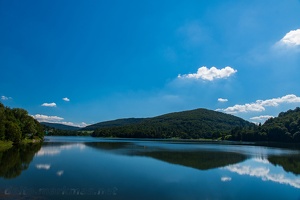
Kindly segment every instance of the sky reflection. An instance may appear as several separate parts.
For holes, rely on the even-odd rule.
[[[86,145],[82,143],[73,143],[75,144],[69,143],[71,144],[65,144],[54,146],[45,146],[41,147],[41,149],[34,155],[37,156],[54,156],[60,154],[63,150],[67,150],[78,149],[82,151],[83,150],[86,148]]]
[[[292,173],[287,173],[281,168],[283,167],[276,167],[270,164],[267,160],[263,159],[254,158],[246,161],[242,163],[231,165],[224,167],[224,169],[242,176],[247,176],[260,178],[263,181],[270,181],[276,183],[288,185],[293,187],[296,188],[300,189],[300,177],[292,175],[290,174]]]

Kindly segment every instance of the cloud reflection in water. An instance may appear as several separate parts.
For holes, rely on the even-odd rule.
[[[58,146],[45,146],[40,149],[35,155],[38,156],[54,156],[60,154],[62,150],[69,150],[79,148],[80,150],[84,150],[86,147],[86,145],[81,143],[76,143],[74,144],[65,144]]]
[[[297,177],[293,178],[287,177],[287,175],[283,173],[273,173],[270,168],[269,163],[270,162],[267,162],[263,159],[253,159],[249,162],[255,162],[255,166],[251,165],[247,162],[243,164],[238,164],[230,165],[226,167],[223,168],[226,170],[236,173],[240,175],[247,175],[253,177],[261,178],[264,181],[271,181],[276,183],[288,185],[300,189],[300,178]]]

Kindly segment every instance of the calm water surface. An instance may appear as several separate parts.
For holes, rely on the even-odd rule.
[[[149,141],[141,140],[123,140],[103,139],[87,137],[46,137],[46,141],[42,146],[38,145],[20,149],[16,148],[0,153],[0,199],[180,199],[289,199],[300,200],[300,151],[291,149],[275,148],[257,146],[194,142]]]

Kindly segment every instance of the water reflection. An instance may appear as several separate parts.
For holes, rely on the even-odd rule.
[[[102,143],[98,142],[96,143],[86,143],[86,145],[98,149],[108,151],[119,154],[130,156],[137,156],[148,157],[152,158],[172,164],[176,164],[184,166],[202,170],[206,170],[210,169],[217,168],[241,162],[245,160],[247,156],[243,154],[232,152],[210,151],[203,151],[197,150],[193,151],[191,150],[187,151],[183,150],[176,150],[164,149],[157,147],[152,147],[140,145],[132,143],[128,143],[124,142],[120,143],[112,142],[106,142]]]
[[[72,142],[63,142],[61,138],[58,142],[45,142],[39,151],[31,152],[29,157],[24,154],[14,155],[0,156],[1,164],[9,162],[2,158],[28,157],[31,163],[27,171],[17,178],[12,180],[0,179],[0,200],[3,193],[7,199],[16,193],[21,198],[18,190],[25,191],[28,200],[37,195],[50,199],[159,199],[254,199],[258,198],[265,199],[299,199],[300,178],[298,174],[299,166],[299,152],[279,148],[257,147],[242,145],[227,145],[208,143],[174,143],[158,141],[125,140],[81,141],[71,138]],[[81,194],[94,194],[88,196]]]
[[[284,172],[277,169],[277,170],[271,167],[269,163],[258,162],[254,159],[252,159],[240,164],[230,165],[224,168],[224,169],[242,176],[247,176],[259,178],[263,181],[270,181],[276,183],[288,185],[299,189],[300,187],[300,178],[296,177],[297,176],[292,176],[289,174],[284,173]]]
[[[36,153],[36,156],[54,156],[59,154],[64,150],[69,150],[76,149],[85,150],[83,149],[87,146],[83,143],[45,143],[41,149]]]
[[[291,172],[295,174],[295,175],[299,175],[300,173],[300,156],[299,154],[295,154],[293,155],[276,155],[268,157],[268,159],[272,164],[282,166],[285,171],[287,172]]]
[[[28,169],[29,165],[31,162],[36,152],[41,148],[41,144],[30,144],[32,145],[16,146],[15,146],[3,152],[0,152],[0,177],[2,177],[6,179],[9,179],[14,178],[18,176],[23,172],[21,171]]]
[[[243,161],[247,158],[245,155],[236,153],[224,152],[202,151],[153,151],[151,152],[141,152],[136,155],[138,155],[150,157],[166,162],[173,164],[176,164],[197,169],[203,170],[207,170],[215,168],[223,167],[228,165],[238,163]]]
[[[37,163],[36,168],[39,169],[49,170],[51,166],[50,164],[38,164]]]

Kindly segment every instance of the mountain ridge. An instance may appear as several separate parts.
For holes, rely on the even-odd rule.
[[[87,126],[83,128],[80,129],[83,130],[94,130],[98,128],[107,127],[115,127],[125,125],[138,123],[143,120],[147,119],[149,118],[122,118],[118,119],[112,120],[100,122]]]
[[[254,124],[243,119],[232,115],[199,107],[198,109],[169,113],[150,118],[143,118],[138,122],[131,124],[129,123],[125,125],[105,127],[101,127],[95,130],[92,136],[107,137],[139,137],[144,138],[146,137],[153,138],[212,138],[210,137],[218,138],[225,134],[229,133],[229,131],[236,127],[254,127]]]
[[[66,130],[73,131],[80,130],[80,127],[72,126],[58,123],[42,122],[39,123],[41,124],[48,127],[57,129],[62,130]]]

